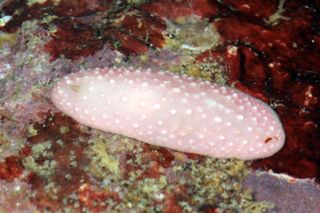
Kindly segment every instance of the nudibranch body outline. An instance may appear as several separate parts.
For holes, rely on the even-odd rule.
[[[143,70],[130,68],[102,68],[94,70],[78,72],[65,77],[56,84],[52,92],[52,100],[56,107],[82,124],[105,131],[116,133],[135,138],[148,143],[165,147],[180,151],[201,154],[219,158],[237,158],[246,160],[262,158],[270,156],[277,152],[284,145],[285,135],[281,122],[275,112],[265,103],[233,88],[186,76],[164,71]]]

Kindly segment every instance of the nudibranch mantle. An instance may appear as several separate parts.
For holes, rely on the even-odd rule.
[[[265,103],[234,88],[209,82],[194,78],[165,71],[157,71],[128,68],[99,68],[99,69],[83,71],[66,76],[55,85],[52,91],[52,100],[57,108],[80,123],[94,128],[127,136],[152,144],[180,151],[200,154],[220,158],[236,158],[246,160],[256,159],[268,157],[279,151],[284,144],[285,134],[281,123],[276,113]]]

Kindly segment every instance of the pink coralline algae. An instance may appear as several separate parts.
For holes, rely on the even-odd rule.
[[[201,154],[219,158],[237,158],[247,160],[268,157],[277,152],[284,145],[285,135],[281,123],[275,112],[267,105],[261,101],[232,88],[193,78],[183,75],[179,75],[163,71],[142,70],[130,68],[104,68],[71,74],[56,84],[52,92],[52,100],[56,107],[82,124],[105,131],[121,134],[152,144],[169,148],[180,151]]]

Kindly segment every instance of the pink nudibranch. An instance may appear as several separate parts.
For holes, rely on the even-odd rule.
[[[103,68],[75,73],[65,77],[54,86],[52,93],[52,100],[57,108],[80,123],[94,128],[127,136],[152,144],[180,151],[211,156],[217,158],[236,158],[246,160],[268,157],[279,151],[284,144],[285,134],[281,123],[275,112],[266,104],[261,101],[233,88],[186,76],[174,74],[166,71],[141,70],[130,68]]]

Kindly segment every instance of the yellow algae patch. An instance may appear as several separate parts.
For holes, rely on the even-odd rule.
[[[8,43],[10,46],[16,43],[18,35],[18,32],[13,33],[9,33],[1,32],[0,30],[0,46],[1,48],[3,44]]]
[[[117,156],[113,156],[108,153],[108,141],[101,137],[98,137],[91,141],[90,142],[89,150],[87,154],[90,156],[91,160],[89,167],[90,172],[96,176],[99,177],[103,178],[107,173],[119,174],[120,172],[119,162]]]

